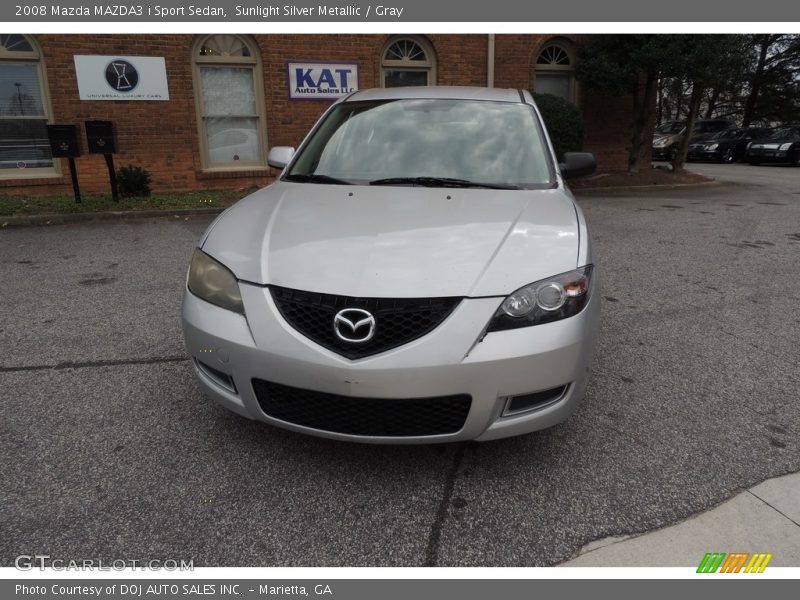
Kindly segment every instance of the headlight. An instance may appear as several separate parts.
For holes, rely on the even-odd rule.
[[[719,145],[718,143],[712,143],[714,144],[707,145],[705,148],[705,150],[707,150],[712,151],[717,149]]]
[[[748,142],[746,146],[746,149],[750,149],[753,144],[753,142]]]
[[[780,146],[779,149],[781,151],[788,151],[791,147],[793,143],[794,142],[788,142],[790,143],[785,143]]]
[[[221,307],[244,315],[244,309],[237,280],[230,270],[197,248],[194,252],[189,270],[188,287],[193,294],[206,301]]]
[[[524,286],[508,296],[494,314],[487,328],[487,332],[504,330],[537,325],[562,319],[573,316],[580,312],[586,304],[589,298],[593,265],[588,265],[578,269]]]
[[[662,138],[658,138],[654,139],[653,144],[654,146],[659,147],[660,147],[666,144],[667,138],[666,138],[660,137]]]

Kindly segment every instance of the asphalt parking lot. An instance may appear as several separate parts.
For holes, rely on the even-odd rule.
[[[723,185],[670,191],[591,194],[581,198],[595,241],[603,282],[601,331],[588,395],[573,419],[553,429],[519,438],[482,444],[409,447],[364,446],[305,437],[240,418],[202,399],[184,354],[178,316],[184,277],[193,245],[211,218],[155,220],[0,230],[0,454],[0,565],[11,565],[18,554],[46,554],[63,559],[193,559],[196,566],[505,566],[554,565],[569,558],[592,539],[659,528],[709,508],[767,477],[800,470],[800,350],[800,266],[800,168],[700,165],[691,168],[723,179]]]

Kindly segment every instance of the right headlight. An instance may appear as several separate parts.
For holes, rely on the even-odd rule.
[[[243,315],[245,314],[237,279],[229,269],[197,248],[192,257],[187,283],[189,291],[196,296],[208,302]]]
[[[498,331],[542,324],[574,316],[582,310],[589,298],[593,265],[587,265],[578,269],[529,284],[515,291],[506,298],[494,314],[488,325],[487,332]]]

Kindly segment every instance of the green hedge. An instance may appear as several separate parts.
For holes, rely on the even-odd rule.
[[[580,110],[572,103],[560,97],[549,94],[538,94],[534,93],[533,97],[538,107],[548,131],[558,159],[561,160],[564,152],[577,152],[583,150],[584,130],[584,122]]]

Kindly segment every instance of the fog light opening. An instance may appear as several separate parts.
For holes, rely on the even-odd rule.
[[[231,376],[200,361],[195,358],[195,363],[198,369],[209,379],[221,387],[235,394],[238,394],[233,378]]]
[[[537,410],[554,403],[560,400],[564,397],[569,386],[565,385],[554,388],[526,394],[508,397],[502,416],[510,416]]]

